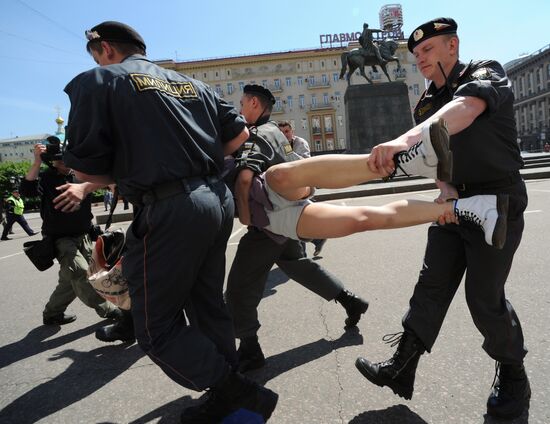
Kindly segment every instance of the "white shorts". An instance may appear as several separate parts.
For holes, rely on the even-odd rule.
[[[312,203],[309,198],[292,201],[286,199],[270,188],[266,180],[265,185],[269,199],[273,206],[273,210],[265,210],[270,223],[265,228],[273,233],[277,234],[296,240],[301,240],[297,234],[297,224],[304,207]]]

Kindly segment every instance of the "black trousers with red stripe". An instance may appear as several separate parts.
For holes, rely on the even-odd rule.
[[[123,261],[123,271],[129,283],[136,337],[139,344],[151,359],[171,378],[184,387],[199,391],[216,385],[219,381],[237,361],[232,322],[223,298],[223,289],[225,270],[225,250],[233,225],[234,204],[231,194],[223,182],[209,184],[205,181],[190,190],[140,208],[127,234],[127,249]]]

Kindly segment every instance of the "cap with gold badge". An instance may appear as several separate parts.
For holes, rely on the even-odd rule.
[[[408,40],[408,50],[412,53],[414,48],[423,41],[433,37],[445,34],[456,34],[458,26],[454,19],[441,17],[442,18],[437,18],[423,24],[418,27],[413,31]]]

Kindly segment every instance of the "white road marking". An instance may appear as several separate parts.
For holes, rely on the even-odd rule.
[[[528,211],[525,211],[524,214],[537,213],[544,212],[541,210],[532,210]]]
[[[2,257],[0,257],[0,260],[6,259],[11,257],[23,254],[25,252],[19,252],[17,253],[16,253]]]

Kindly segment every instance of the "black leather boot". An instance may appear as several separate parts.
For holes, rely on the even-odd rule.
[[[259,344],[257,335],[240,339],[240,344],[237,351],[238,359],[238,364],[237,369],[240,373],[260,368],[265,365],[265,357]]]
[[[338,302],[344,307],[348,316],[345,321],[345,328],[348,328],[356,326],[360,319],[362,314],[366,312],[369,306],[368,302],[357,296],[353,293],[349,291],[344,289],[340,293],[334,300]]]
[[[390,387],[394,393],[406,399],[411,399],[414,388],[415,373],[420,356],[425,352],[424,346],[414,333],[407,331],[401,333],[391,334],[384,336],[383,340],[394,347],[398,342],[398,347],[392,358],[384,362],[376,363],[371,363],[367,359],[360,357],[355,361],[356,368],[371,382],[381,387],[386,386]]]
[[[510,419],[520,417],[528,407],[531,395],[530,384],[523,365],[504,364],[497,362],[496,365],[495,378],[493,384],[492,391],[487,402],[487,411],[488,415],[499,418]]]
[[[95,335],[98,340],[105,342],[114,342],[118,340],[127,343],[132,343],[135,341],[134,326],[130,311],[120,309],[121,315],[118,321],[114,324],[104,326],[97,329]]]
[[[241,408],[260,415],[266,423],[276,406],[278,399],[278,395],[274,392],[266,388],[261,386],[237,372],[230,371],[215,388],[210,389],[207,399],[204,403],[198,406],[185,409],[179,419],[182,424],[210,424],[219,423],[226,417]]]

